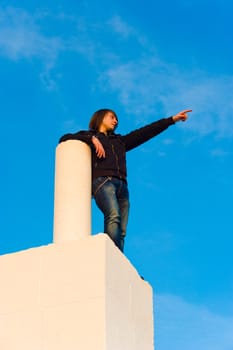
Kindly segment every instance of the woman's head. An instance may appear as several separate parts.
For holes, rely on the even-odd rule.
[[[110,129],[106,131],[114,131],[117,126],[118,122],[118,118],[116,114],[113,110],[109,109],[101,109],[97,111],[92,115],[92,116],[89,123],[89,128],[96,131],[101,131],[101,128],[107,128]]]

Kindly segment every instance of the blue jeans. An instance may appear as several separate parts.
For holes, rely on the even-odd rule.
[[[104,232],[107,233],[114,242],[119,249],[123,252],[124,248],[124,242],[126,234],[126,228],[128,220],[129,206],[129,194],[127,184],[126,182],[115,177],[110,177],[102,176],[104,177],[99,177],[94,180],[92,186],[92,192],[95,199],[97,205],[104,215]]]

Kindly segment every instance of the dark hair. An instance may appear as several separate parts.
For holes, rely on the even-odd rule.
[[[113,110],[109,109],[99,109],[101,110],[97,110],[92,116],[89,123],[89,128],[93,130],[98,131],[101,124],[106,113],[110,112],[114,115],[118,122],[118,118],[116,114]]]

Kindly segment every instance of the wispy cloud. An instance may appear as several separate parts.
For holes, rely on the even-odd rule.
[[[96,18],[90,21],[84,11],[76,17],[64,14],[49,14],[32,15],[23,10],[23,9],[10,8],[0,9],[0,54],[13,60],[26,59],[31,60],[35,58],[42,62],[41,80],[48,89],[54,89],[58,78],[53,72],[61,52],[82,56],[92,66],[95,76],[93,86],[103,92],[114,94],[128,115],[133,115],[136,124],[149,121],[153,117],[168,116],[186,108],[192,108],[193,112],[188,123],[185,123],[185,129],[199,136],[204,136],[212,133],[217,137],[233,137],[233,101],[232,97],[233,85],[233,76],[212,76],[207,72],[201,72],[195,68],[191,71],[185,71],[179,66],[161,60],[154,44],[138,29],[127,23],[122,17],[114,14],[105,21]],[[56,25],[58,34],[43,34],[43,19],[52,18]],[[63,32],[73,34],[62,35]],[[71,32],[65,29],[72,28]]]
[[[31,16],[24,10],[12,8],[7,8],[5,11],[1,10],[0,13],[1,28],[0,33],[0,42],[1,52],[13,60],[24,58],[40,57],[48,59],[52,62],[56,57],[58,52],[61,47],[61,39],[54,37],[47,37],[42,35],[32,16]]]
[[[195,67],[190,71],[185,71],[182,67],[161,60],[154,44],[149,41],[146,37],[123,21],[123,19],[118,16],[110,20],[111,25],[117,36],[127,41],[129,45],[134,41],[134,49],[131,56],[126,58],[121,57],[117,60],[102,67],[101,76],[102,88],[109,89],[117,94],[121,103],[124,107],[127,113],[137,116],[137,123],[146,122],[150,117],[158,114],[171,115],[183,109],[190,108],[194,110],[189,122],[184,127],[201,136],[213,133],[218,137],[233,137],[233,101],[232,97],[233,83],[233,76],[212,76],[207,72],[201,71]]]
[[[109,20],[109,24],[112,28],[112,30],[119,34],[124,38],[128,38],[130,35],[134,34],[134,31],[132,27],[127,24],[127,23],[123,21],[121,17],[116,15]]]
[[[192,73],[180,71],[178,67],[170,66],[149,55],[148,56],[110,68],[105,73],[106,81],[111,89],[118,92],[120,100],[129,114],[137,114],[139,122],[147,120],[149,116],[159,111],[167,115],[173,114],[183,109],[190,108],[194,110],[189,122],[185,126],[195,132],[203,136],[207,134],[214,133],[220,137],[233,137],[233,104],[232,99],[233,81],[233,77],[220,76],[216,78],[210,77],[203,72],[193,70]]]
[[[210,311],[203,306],[190,304],[179,297],[172,295],[155,295],[154,310],[155,308],[155,340],[156,348],[160,350],[168,350],[172,344],[172,350],[190,349],[189,350],[233,350],[233,318],[220,316]]]
[[[40,59],[43,63],[43,71],[40,76],[48,88],[54,88],[55,84],[49,73],[54,66],[59,52],[64,49],[62,41],[59,37],[52,36],[50,37],[42,34],[38,25],[37,25],[34,17],[22,9],[9,7],[5,9],[0,9],[0,54],[3,56],[15,61],[24,59],[31,60],[35,58]]]
[[[215,158],[224,158],[230,156],[228,155],[232,155],[233,154],[229,152],[224,150],[225,149],[220,148],[216,148],[211,151],[211,156]]]

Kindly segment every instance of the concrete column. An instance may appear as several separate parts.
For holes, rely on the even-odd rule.
[[[56,151],[55,180],[54,209],[54,228],[53,239],[55,243],[63,242],[78,239],[86,236],[91,233],[91,152],[89,146],[80,141],[74,140],[69,140],[58,144]]]

